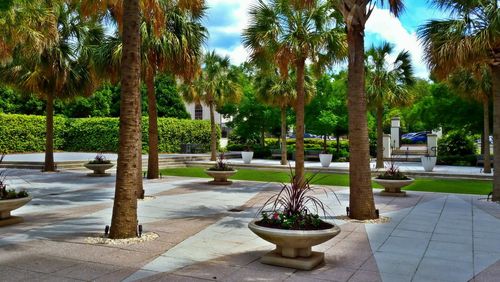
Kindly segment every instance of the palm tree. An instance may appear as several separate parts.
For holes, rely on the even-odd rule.
[[[357,219],[371,219],[376,218],[376,213],[371,184],[371,177],[368,132],[367,119],[367,100],[365,90],[364,43],[365,25],[374,9],[377,4],[381,5],[388,4],[391,13],[397,16],[404,10],[403,0],[330,0],[334,5],[343,15],[347,30],[348,54],[348,99],[350,166],[349,170],[350,188],[350,217]]]
[[[215,121],[215,109],[227,103],[235,103],[240,100],[242,93],[241,87],[238,83],[238,79],[237,72],[232,68],[228,57],[222,58],[213,51],[206,54],[203,59],[204,68],[199,76],[192,83],[187,83],[182,88],[182,92],[184,99],[188,102],[199,104],[203,103],[209,106],[210,111],[211,129],[211,160],[215,162],[217,155],[217,133]]]
[[[411,99],[409,90],[409,86],[413,85],[415,81],[413,68],[411,64],[410,54],[406,51],[401,51],[393,62],[388,63],[388,59],[394,50],[394,45],[383,41],[379,47],[372,46],[366,53],[366,66],[367,74],[366,92],[368,101],[368,105],[374,108],[376,112],[377,130],[377,155],[376,168],[384,168],[383,149],[383,119],[384,105],[394,106],[407,104]]]
[[[156,97],[154,80],[157,72],[166,72],[180,76],[187,80],[192,79],[198,70],[202,47],[207,37],[207,30],[200,24],[203,14],[193,14],[173,6],[161,6],[166,10],[162,15],[166,18],[160,21],[166,24],[161,28],[156,27],[154,22],[143,19],[141,26],[141,60],[142,64],[141,71],[143,79],[146,85],[148,98],[148,114],[149,118],[148,137],[149,149],[147,179],[154,179],[159,178],[158,134]],[[116,32],[115,36],[111,37],[101,46],[100,59],[102,68],[112,77],[116,76],[116,71],[119,67],[122,45],[120,34]]]
[[[497,0],[472,0],[468,1],[448,0],[433,0],[432,3],[438,8],[450,12],[450,18],[442,20],[431,20],[418,29],[418,37],[421,39],[426,60],[432,71],[440,78],[445,78],[456,70],[462,68],[468,69],[477,64],[483,64],[488,66],[492,82],[492,90],[494,114],[493,119],[493,128],[494,144],[500,144],[500,19],[500,11]],[[492,199],[500,202],[500,173],[494,173]],[[494,156],[500,156],[500,146],[494,146]],[[500,158],[494,157],[494,167],[500,167]]]
[[[72,7],[63,3],[54,2],[53,5],[44,7],[53,11],[55,21],[52,25],[57,27],[55,41],[51,44],[43,44],[30,51],[23,47],[14,49],[11,62],[0,70],[0,76],[3,82],[26,92],[32,92],[46,99],[46,141],[44,171],[55,171],[55,166],[53,154],[54,148],[53,138],[54,134],[54,100],[59,98],[66,99],[81,95],[90,95],[98,85],[98,79],[94,71],[93,55],[97,45],[102,39],[104,35],[103,27],[94,21],[81,18]]]
[[[141,112],[140,79],[141,60],[140,53],[140,31],[139,31],[141,20],[140,8],[138,0],[131,0],[123,2],[123,51],[121,61],[121,86],[120,109],[120,120],[119,143],[115,195],[110,233],[110,238],[116,239],[125,238],[131,238],[136,236],[137,228],[137,188],[142,182],[141,167],[137,167],[140,163],[142,146],[141,135]]]
[[[489,68],[487,65],[477,65],[468,69],[461,68],[451,74],[447,80],[453,89],[458,92],[458,94],[466,98],[476,100],[482,103],[483,107],[483,141],[482,139],[484,160],[483,171],[485,173],[491,173],[490,144],[489,136],[490,132],[489,112],[491,91],[491,78]]]
[[[279,107],[281,114],[281,165],[288,165],[287,154],[287,143],[286,139],[287,129],[286,116],[288,107],[295,107],[297,101],[296,82],[296,74],[292,73],[286,76],[279,76],[277,68],[274,71],[270,70],[260,70],[255,77],[256,93],[259,100],[269,105]],[[314,83],[312,81],[312,77],[306,72],[304,89],[305,87],[306,104],[310,101],[315,91]]]
[[[271,58],[278,68],[281,75],[287,76],[289,67],[293,68],[297,76],[296,86],[297,100],[295,108],[296,114],[296,152],[295,175],[298,181],[304,182],[304,116],[305,94],[305,63],[308,58],[316,67],[342,60],[345,53],[345,35],[340,22],[340,15],[334,11],[329,3],[322,1],[261,0],[250,10],[250,25],[243,33],[243,44],[250,49],[252,59],[257,61],[263,58]]]

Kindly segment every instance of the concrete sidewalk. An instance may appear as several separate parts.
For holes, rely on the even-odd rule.
[[[170,177],[164,179],[144,182],[146,194],[155,197],[139,203],[139,221],[147,232],[156,232],[160,237],[154,241],[122,246],[87,244],[84,239],[96,233],[102,233],[104,226],[110,224],[114,191],[114,176],[98,179],[86,177],[84,171],[78,171],[44,174],[31,170],[10,170],[10,187],[27,189],[34,197],[33,202],[13,213],[25,217],[26,222],[15,226],[0,228],[0,276],[2,281],[190,281],[466,281],[497,281],[500,274],[500,205],[482,200],[480,196],[412,192],[405,198],[380,197],[375,193],[377,207],[383,216],[390,217],[390,222],[383,224],[365,224],[348,222],[331,218],[327,219],[341,226],[342,232],[332,240],[315,248],[326,254],[326,264],[309,272],[260,264],[259,258],[274,247],[250,232],[246,226],[269,195],[279,189],[279,184],[237,181],[228,188],[206,185],[206,179]],[[335,191],[341,203],[333,196],[317,195],[329,206],[331,215],[343,215],[349,200],[349,191],[344,187],[335,187]],[[241,208],[242,212],[229,212],[234,208]]]

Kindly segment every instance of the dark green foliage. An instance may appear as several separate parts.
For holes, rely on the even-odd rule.
[[[8,153],[19,152],[40,152],[45,150],[45,117],[41,116],[12,115],[0,114],[0,136],[4,136],[0,140],[0,152]],[[63,150],[65,143],[65,135],[67,127],[67,119],[60,117],[54,117],[54,144],[55,150]]]
[[[158,113],[158,117],[169,117],[181,119],[190,119],[191,117],[187,111],[176,86],[176,83],[173,77],[165,74],[161,74],[156,76],[155,83],[155,87],[157,102]],[[146,101],[143,101],[143,105],[146,105],[146,109],[143,114],[147,113],[147,105]],[[147,97],[147,95],[143,94],[143,97]]]
[[[448,133],[441,138],[438,143],[438,155],[443,156],[459,156],[474,155],[476,152],[476,147],[473,136],[468,132],[461,130],[455,130]]]
[[[92,118],[70,119],[55,117],[55,150],[83,152],[117,152],[119,125],[118,118]],[[0,140],[0,150],[7,153],[20,152],[40,152],[45,150],[45,117],[36,116],[0,114],[0,134],[7,137]],[[210,123],[206,121],[182,120],[171,118],[159,118],[158,122],[159,134],[159,151],[166,153],[179,152],[181,144],[199,144],[208,151],[210,140]],[[148,119],[144,116],[142,129],[143,151],[147,153],[148,127]],[[220,132],[218,128],[218,136],[220,139]]]

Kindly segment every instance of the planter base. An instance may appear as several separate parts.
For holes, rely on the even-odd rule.
[[[7,226],[24,222],[24,219],[21,217],[15,216],[11,216],[9,217],[4,219],[0,219],[0,227]]]
[[[220,181],[212,180],[214,181],[209,181],[208,184],[213,185],[230,185],[234,182],[230,181]]]
[[[109,173],[88,173],[87,176],[92,177],[106,177],[112,175]]]
[[[311,270],[320,264],[324,261],[324,253],[320,252],[311,252],[311,255],[308,257],[299,257],[293,258],[283,257],[277,250],[273,250],[265,255],[260,259],[261,263],[277,266],[285,267],[303,270]]]
[[[400,191],[391,191],[385,190],[381,191],[379,195],[382,196],[400,197],[405,197],[407,196],[405,191],[401,191],[398,189]]]

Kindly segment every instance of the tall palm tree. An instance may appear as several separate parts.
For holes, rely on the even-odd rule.
[[[121,61],[121,85],[120,108],[120,120],[119,143],[115,195],[110,233],[110,238],[116,239],[125,238],[131,238],[136,236],[137,228],[137,188],[142,182],[141,167],[137,167],[140,163],[142,146],[141,135],[141,112],[140,79],[141,60],[140,53],[140,31],[139,31],[141,20],[139,0],[131,0],[123,2],[123,49]]]
[[[255,77],[256,93],[259,100],[269,105],[274,106],[279,108],[281,113],[281,165],[288,165],[287,154],[287,125],[286,114],[289,107],[295,107],[297,102],[296,81],[296,74],[293,72],[286,76],[281,76],[278,74],[279,70],[271,68],[271,71],[263,69],[259,71]],[[310,74],[307,71],[305,78],[305,96],[306,104],[310,101],[315,92],[315,88],[313,80]]]
[[[54,2],[44,7],[53,11],[55,23],[50,26],[56,26],[56,40],[51,44],[38,46],[31,51],[23,47],[14,49],[12,55],[12,61],[0,70],[0,76],[3,82],[26,92],[33,92],[46,100],[46,138],[44,171],[55,171],[55,166],[53,154],[54,148],[53,138],[54,134],[54,100],[71,98],[80,95],[90,95],[97,86],[99,81],[94,71],[93,53],[104,35],[103,27],[95,21],[83,19],[71,6],[63,3]],[[14,9],[18,6],[14,5]]]
[[[217,134],[215,120],[215,109],[227,103],[235,103],[240,100],[242,93],[241,87],[238,83],[238,78],[237,74],[230,64],[229,57],[221,57],[213,51],[206,54],[203,59],[203,63],[204,67],[201,73],[195,80],[190,83],[186,83],[182,88],[182,92],[183,96],[186,101],[198,104],[203,103],[209,106],[210,111],[211,131],[211,160],[215,162],[217,155]]]
[[[476,65],[468,69],[461,68],[454,72],[448,77],[447,81],[455,91],[457,91],[459,95],[468,99],[473,99],[479,101],[483,106],[483,151],[484,160],[483,171],[485,173],[491,173],[490,144],[489,136],[490,134],[490,121],[489,113],[491,90],[491,78],[489,68],[487,65]]]
[[[406,51],[401,51],[397,56],[393,62],[388,62],[388,58],[394,52],[394,46],[388,42],[382,42],[380,46],[372,46],[366,53],[366,71],[367,69],[366,92],[368,101],[368,105],[375,109],[376,113],[377,129],[377,149],[376,168],[384,168],[383,149],[383,119],[384,105],[394,106],[407,104],[411,100],[409,87],[413,85],[415,81],[413,68],[411,64],[410,54]]]
[[[367,119],[367,100],[365,90],[364,43],[365,25],[377,4],[382,5],[387,4],[392,14],[397,16],[404,10],[404,5],[402,0],[329,0],[343,15],[347,30],[348,52],[348,99],[350,166],[349,170],[350,188],[350,217],[357,219],[372,219],[376,217],[376,213],[371,184],[371,177],[368,132]]]
[[[149,149],[147,179],[153,179],[159,178],[157,108],[154,79],[158,72],[166,72],[183,77],[186,81],[192,79],[198,70],[203,44],[206,40],[207,34],[206,28],[201,25],[202,13],[194,14],[171,5],[173,3],[167,3],[160,8],[167,10],[161,15],[166,17],[160,21],[166,24],[163,28],[155,27],[155,22],[143,19],[141,25],[141,59],[142,65],[141,69],[142,77],[146,85],[148,98],[148,114],[149,118],[148,137]],[[102,68],[112,77],[116,77],[116,71],[119,67],[122,47],[121,37],[118,31],[114,36],[109,38],[101,47],[100,55]]]
[[[297,180],[303,182],[304,178],[304,132],[305,78],[306,60],[310,60],[314,65],[319,66],[342,60],[345,54],[345,35],[341,26],[340,15],[334,11],[328,2],[316,0],[299,1],[293,0],[260,0],[250,11],[250,25],[243,33],[243,44],[250,49],[252,60],[258,60],[262,57],[270,57],[278,67],[281,75],[288,76],[288,70],[291,66],[296,73],[297,78],[296,85],[297,100],[295,108],[296,112],[296,151],[295,174]],[[263,54],[267,52],[271,54]]]
[[[494,114],[493,119],[493,128],[494,144],[500,144],[500,12],[498,0],[472,0],[468,1],[448,0],[433,0],[432,2],[436,7],[449,12],[449,18],[442,20],[432,20],[421,26],[418,30],[418,36],[422,42],[425,58],[432,71],[440,78],[445,78],[454,71],[461,68],[469,69],[476,64],[483,64],[488,66],[492,82],[492,90]],[[500,173],[494,173],[493,184],[493,201],[500,201]],[[494,146],[494,156],[500,156],[500,146]],[[494,157],[494,167],[500,167],[500,158]]]

